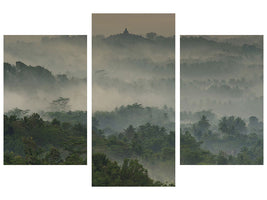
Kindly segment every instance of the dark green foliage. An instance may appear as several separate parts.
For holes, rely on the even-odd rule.
[[[148,123],[135,128],[131,125],[119,134],[115,135],[105,136],[103,131],[97,128],[97,122],[94,118],[93,125],[93,153],[99,153],[99,152],[107,154],[111,158],[120,162],[124,162],[125,157],[126,158],[134,159],[138,158],[143,165],[150,170],[151,173],[156,174],[159,179],[167,178],[169,182],[174,182],[174,172],[175,150],[175,133],[173,132],[167,133],[165,129],[155,125]],[[130,162],[129,165],[133,165],[135,164]]]
[[[150,178],[149,178],[147,170],[143,168],[143,166],[136,160],[125,159],[121,167],[117,163],[116,161],[112,161],[107,158],[105,154],[97,153],[92,155],[92,185],[95,186],[159,186],[164,185],[159,182],[155,182]]]
[[[51,123],[52,123],[52,125],[56,126],[60,126],[60,121],[56,119],[53,119]]]
[[[66,157],[64,164],[69,165],[74,165],[72,164],[79,165],[85,165],[87,164],[86,159],[85,157],[85,159],[81,157],[81,155],[77,153],[73,153],[69,155],[67,156],[69,157]]]
[[[19,118],[23,118],[25,116],[29,113],[29,110],[22,110],[18,108],[15,108],[11,110],[6,113],[6,115],[10,117],[11,116],[15,116]]]
[[[181,134],[180,137],[180,164],[184,165],[205,164],[213,164],[215,158],[214,157],[209,151],[206,151],[200,148],[201,142],[197,142],[197,140],[188,132],[184,133],[186,134]]]
[[[41,164],[41,162],[38,155],[41,153],[41,150],[36,144],[32,137],[24,137],[22,140],[24,144],[25,163],[28,164],[32,165]]]
[[[47,164],[51,164],[56,165],[62,163],[63,160],[62,159],[59,150],[54,147],[53,146],[47,154],[45,158],[45,162],[46,160]]]
[[[4,155],[4,163],[7,165],[21,165],[26,164],[25,161],[25,160],[22,156],[16,155],[12,152],[11,153],[9,152],[5,152]]]
[[[13,115],[9,117],[5,115],[4,118],[4,164],[28,164],[32,165],[51,164],[86,164],[86,158],[87,134],[86,126],[79,124],[62,123],[57,119],[53,119],[52,122],[44,121],[39,114],[35,113],[29,116],[24,116],[24,118],[18,118]]]
[[[224,165],[228,164],[227,156],[224,152],[220,151],[219,155],[217,157],[217,164],[220,165]]]
[[[133,160],[125,159],[121,168],[121,179],[124,185],[127,186],[146,186],[153,185],[153,181],[148,177],[148,173],[146,169],[144,169],[142,165],[138,163],[138,161],[137,160]]]
[[[152,125],[148,123],[140,126],[136,129],[131,125],[121,133],[118,135],[112,135],[108,137],[104,137],[103,131],[94,128],[93,135],[93,151],[97,152],[101,147],[105,146],[106,151],[118,158],[122,159],[126,157],[141,157],[148,160],[161,159],[165,159],[168,157],[172,160],[174,160],[175,138],[174,132],[167,133],[165,129],[158,126]]]
[[[209,130],[210,126],[211,126],[208,120],[207,121],[207,117],[203,115],[200,120],[200,121],[193,125],[194,135],[198,138],[200,138],[204,136],[210,135],[212,133]]]
[[[235,118],[234,116],[229,116],[231,117],[224,117],[220,120],[219,125],[219,130],[220,130],[224,133],[228,134],[229,135],[233,135],[242,134],[246,133],[246,123],[239,117]]]
[[[99,154],[93,154],[92,161],[92,185],[95,186],[116,186],[121,185],[121,180],[120,176],[121,170],[116,161],[114,162],[110,161],[106,156],[107,155],[103,154],[97,153]]]
[[[263,123],[261,122],[259,122],[258,118],[254,116],[252,116],[249,118],[249,122],[248,127],[250,131],[251,132],[263,134]]]
[[[220,120],[218,124],[218,129],[222,132],[216,133],[216,126],[213,127],[214,134],[211,130],[207,131],[208,127],[210,127],[207,121],[202,117],[202,119],[191,127],[186,127],[181,129],[180,145],[181,149],[180,160],[181,164],[192,165],[197,164],[228,165],[226,164],[235,165],[259,165],[263,164],[263,139],[260,130],[255,133],[246,134],[247,128],[245,122],[241,118],[230,117],[224,117]],[[250,126],[257,125],[261,124],[253,116],[250,120]],[[208,132],[209,134],[196,134],[201,132],[201,130],[206,130],[202,133]],[[190,131],[194,133],[192,136],[190,133]]]

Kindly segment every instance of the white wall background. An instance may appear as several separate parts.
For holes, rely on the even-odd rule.
[[[0,5],[0,63],[3,63],[3,35],[15,34],[20,35],[61,35],[84,34],[88,35],[88,136],[88,166],[3,166],[3,69],[0,70],[0,92],[1,96],[0,101],[1,108],[0,121],[0,199],[7,200],[19,199],[36,200],[54,200],[107,199],[125,200],[138,199],[158,199],[177,198],[183,200],[192,200],[199,199],[210,200],[267,199],[266,187],[267,179],[267,165],[261,166],[179,166],[179,159],[179,107],[180,103],[179,66],[179,35],[196,34],[217,34],[221,35],[228,34],[238,34],[247,35],[251,34],[266,35],[267,31],[266,21],[267,17],[267,7],[263,1],[229,0],[218,1],[210,0],[181,0],[152,0],[148,1],[136,0],[131,1],[127,0],[67,0],[63,1],[55,0],[1,0]],[[176,123],[176,188],[120,188],[91,188],[91,138],[90,134],[91,126],[91,13],[176,13]],[[266,116],[266,108],[263,115]]]

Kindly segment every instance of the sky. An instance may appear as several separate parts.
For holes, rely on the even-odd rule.
[[[80,78],[86,78],[87,50],[87,41],[86,36],[80,35],[75,36],[43,35],[4,35],[4,61],[14,65],[17,61],[21,61],[27,65],[36,66],[40,66],[44,67],[50,71],[54,74],[67,74],[72,77],[72,76]]]
[[[159,35],[165,36],[173,36],[175,33],[175,14],[93,14],[92,17],[92,31],[93,35],[103,35],[108,36],[122,32],[126,27],[130,33],[136,33],[134,34],[144,35],[149,32],[155,32]]]

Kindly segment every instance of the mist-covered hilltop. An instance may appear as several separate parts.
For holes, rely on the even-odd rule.
[[[81,78],[86,78],[87,48],[87,35],[4,35],[4,62],[14,64],[18,61],[22,61],[28,65],[37,66],[39,65],[44,67],[50,71],[54,74],[65,74],[76,77]]]
[[[86,110],[86,79],[81,79],[73,77],[70,77],[65,74],[61,74],[55,75],[44,67],[40,66],[33,66],[27,65],[22,62],[18,61],[15,66],[8,63],[4,63],[4,89],[5,111],[6,112],[12,109],[17,108],[24,110],[27,109],[31,110],[33,112],[37,112],[41,110],[50,111],[63,111],[61,110],[55,110],[53,106],[54,105],[62,103],[68,103],[68,107],[66,107],[66,111],[71,110]]]
[[[102,36],[93,36],[93,76],[93,111],[102,111],[111,110],[115,107],[130,104],[137,102],[143,105],[150,106],[156,106],[161,107],[165,105],[174,108],[175,100],[175,38],[159,36],[155,33],[148,33],[144,36],[133,34],[126,29],[123,33],[106,37]]]
[[[181,36],[181,111],[190,111],[194,112],[202,110],[213,110],[218,116],[229,115],[237,115],[247,119],[250,116],[255,116],[262,120],[263,114],[263,36]]]

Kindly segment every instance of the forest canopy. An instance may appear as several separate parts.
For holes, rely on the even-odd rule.
[[[16,115],[4,116],[4,164],[11,165],[21,164],[38,165],[52,164],[77,165],[77,164],[84,165],[87,163],[87,130],[86,125],[78,123],[61,122],[55,118],[51,121],[44,121],[37,112],[22,118],[17,117]]]

